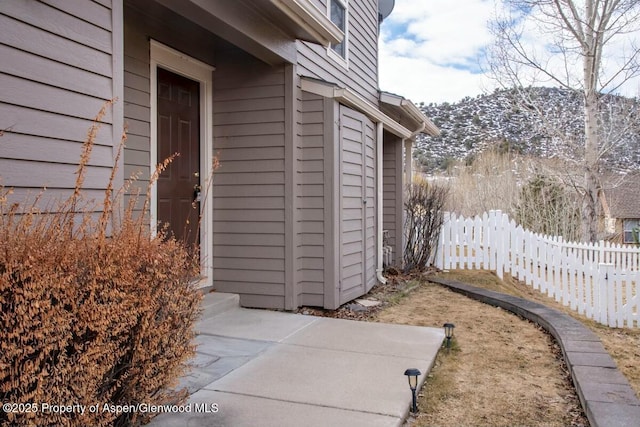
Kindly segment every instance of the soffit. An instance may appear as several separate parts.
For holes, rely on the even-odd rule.
[[[307,77],[301,77],[301,86],[302,90],[336,100],[361,112],[369,117],[372,121],[382,123],[385,129],[394,134],[404,139],[412,137],[412,131],[408,129],[387,115],[375,106],[364,99],[349,89],[340,87],[335,84],[320,80]]]

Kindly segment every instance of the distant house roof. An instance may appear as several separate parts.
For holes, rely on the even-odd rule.
[[[603,190],[605,205],[605,209],[608,207],[610,217],[623,219],[636,218],[640,218],[640,174],[627,175],[619,184],[612,184],[610,188],[605,187]]]

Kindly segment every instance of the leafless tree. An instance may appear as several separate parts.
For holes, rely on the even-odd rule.
[[[544,126],[544,112],[539,110],[528,88],[532,86],[556,86],[580,92],[583,98],[584,135],[581,139],[579,154],[575,159],[581,179],[573,182],[582,199],[581,213],[582,237],[585,241],[597,240],[598,209],[601,158],[615,145],[621,130],[619,119],[611,119],[611,112],[604,108],[604,99],[607,95],[617,93],[640,75],[640,51],[633,41],[640,33],[640,0],[504,0],[508,11],[491,24],[497,42],[491,53],[490,63],[492,74],[504,87],[515,87],[524,105],[540,114]],[[554,137],[566,139],[566,135],[552,134],[556,131],[551,126],[547,129]]]

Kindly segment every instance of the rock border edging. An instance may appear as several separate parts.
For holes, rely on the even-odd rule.
[[[536,302],[494,291],[478,288],[460,282],[428,276],[427,280],[445,286],[454,291],[481,302],[508,310],[539,325],[552,335],[560,345],[565,362],[569,370],[581,404],[589,422],[592,427],[640,427],[640,402],[625,376],[617,369],[617,365],[603,346],[598,336],[577,320],[566,314]]]

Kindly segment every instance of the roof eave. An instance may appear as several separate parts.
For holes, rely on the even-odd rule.
[[[317,94],[325,97],[335,99],[362,112],[375,122],[379,122],[383,124],[384,128],[390,132],[404,139],[412,138],[413,132],[400,124],[382,112],[378,108],[349,89],[340,87],[330,83],[314,79],[302,77],[301,80],[301,87],[304,91]]]
[[[332,44],[337,44],[342,42],[345,35],[329,18],[329,17],[308,0],[270,0],[272,4],[287,16],[309,35],[312,40],[307,40],[318,43],[326,47]]]
[[[442,133],[429,118],[423,114],[421,110],[411,101],[401,96],[387,92],[381,91],[379,95],[380,102],[397,107],[403,110],[407,117],[418,124],[416,128],[413,132],[413,138],[419,133],[426,133],[432,136],[438,136]]]

